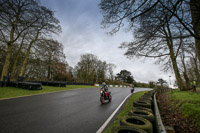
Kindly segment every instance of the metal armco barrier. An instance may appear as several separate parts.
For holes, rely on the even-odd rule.
[[[166,130],[162,122],[158,107],[156,97],[157,91],[154,95],[154,111],[155,119],[156,129],[157,133],[166,133]]]
[[[172,90],[169,88],[165,88],[167,89],[158,89],[157,92],[160,93],[166,92]]]

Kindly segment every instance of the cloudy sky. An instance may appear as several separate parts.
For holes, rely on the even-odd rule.
[[[62,29],[62,33],[55,38],[64,45],[64,51],[67,57],[67,61],[70,66],[74,67],[80,59],[80,55],[87,53],[90,53],[98,56],[99,59],[108,63],[112,63],[116,65],[115,74],[120,72],[120,70],[125,69],[131,72],[135,80],[143,82],[156,81],[160,78],[162,78],[168,82],[169,82],[169,75],[173,76],[170,78],[171,82],[175,79],[172,73],[165,73],[161,71],[161,66],[154,64],[155,60],[145,60],[145,62],[142,60],[130,60],[126,58],[123,54],[125,53],[125,49],[118,49],[119,45],[123,42],[127,42],[132,41],[133,37],[131,32],[127,32],[125,29],[121,29],[118,33],[112,36],[106,33],[111,29],[103,29],[101,25],[102,15],[98,7],[99,0],[41,0],[41,4],[49,8],[55,12],[55,16],[60,22]]]

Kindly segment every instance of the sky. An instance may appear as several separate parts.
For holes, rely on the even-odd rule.
[[[162,78],[168,82],[171,82],[171,85],[174,81],[174,75],[170,72],[166,73],[161,70],[161,66],[154,64],[155,60],[147,60],[146,58],[145,63],[143,59],[137,60],[131,60],[125,57],[124,54],[127,50],[118,48],[122,42],[129,42],[133,40],[133,36],[131,32],[127,32],[126,28],[122,28],[120,31],[113,35],[107,34],[111,29],[106,29],[102,28],[101,22],[103,17],[98,6],[100,0],[40,0],[41,4],[55,12],[55,16],[60,22],[62,28],[62,32],[55,38],[64,45],[64,52],[67,58],[67,61],[70,66],[74,67],[80,59],[80,55],[88,53],[96,55],[100,60],[115,64],[117,67],[114,71],[115,74],[119,73],[121,70],[125,69],[131,72],[135,80],[138,81],[147,83],[150,81],[156,81],[160,78]]]

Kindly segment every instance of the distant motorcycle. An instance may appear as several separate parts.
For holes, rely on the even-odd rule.
[[[131,88],[131,93],[133,93],[135,88]]]
[[[134,93],[135,88],[134,85],[130,85],[131,91],[131,93]]]
[[[103,89],[101,87],[100,92],[100,101],[103,105],[105,102],[105,100],[108,100],[110,103],[112,99],[111,92],[107,92]]]

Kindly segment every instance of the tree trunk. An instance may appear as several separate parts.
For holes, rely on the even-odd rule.
[[[19,76],[23,76],[24,70],[29,57],[30,52],[33,42],[32,40],[31,43],[30,43],[26,53],[25,58],[21,67],[20,71]]]
[[[196,74],[197,82],[197,87],[199,85],[200,79],[200,74],[199,70],[198,63],[197,59],[193,58],[194,64],[194,73]]]
[[[177,82],[177,84],[180,90],[182,91],[187,90],[184,85],[184,83],[181,77],[177,64],[176,57],[174,53],[173,46],[173,42],[170,28],[168,22],[166,26],[167,27],[167,31],[165,30],[165,26],[163,29],[166,37],[166,41],[169,49],[170,54],[170,58],[172,63],[173,68]]]
[[[200,0],[190,0],[190,7],[192,19],[192,23],[195,35],[196,35],[195,40],[195,44],[196,52],[198,57],[199,63],[200,61]]]
[[[200,63],[200,40],[196,39],[195,40],[195,45],[197,56]]]
[[[17,63],[21,50],[21,49],[23,45],[24,36],[23,38],[18,51],[16,57],[14,61],[14,63],[12,67],[11,77],[11,81],[13,81],[15,78],[15,74]]]
[[[19,52],[18,52],[14,61],[14,63],[12,67],[11,78],[10,76],[11,81],[14,81],[15,77],[15,74],[17,63],[19,56]]]
[[[21,67],[20,71],[19,76],[23,76],[25,67],[29,57],[31,48],[34,42],[38,39],[39,33],[39,32],[38,30],[35,38],[35,39],[31,41],[28,48],[26,53],[25,58]]]
[[[51,56],[49,57],[48,70],[48,77],[47,75],[48,80],[51,80]]]
[[[11,51],[13,43],[15,30],[16,26],[16,21],[14,25],[13,23],[13,25],[10,32],[10,40],[7,44],[7,50],[6,57],[2,72],[1,77],[0,81],[1,80],[3,80],[3,77],[8,75],[8,71],[10,66],[11,52],[13,51]]]
[[[48,67],[48,74],[47,79],[50,80],[50,64]]]
[[[184,85],[184,83],[180,75],[180,74],[177,64],[176,58],[173,51],[173,48],[170,48],[170,56],[172,63],[173,68],[177,82],[177,84],[180,90],[182,91],[187,90]]]
[[[16,37],[14,40],[15,34],[15,32],[17,24],[19,20],[19,17],[21,12],[19,10],[16,16],[16,19],[13,21],[12,26],[10,33],[10,40],[11,41],[7,42],[7,50],[6,57],[2,72],[1,77],[0,81],[1,80],[3,80],[3,77],[8,75],[8,71],[10,66],[11,52],[13,51],[11,51],[13,44],[17,39]]]
[[[8,70],[10,65],[11,53],[12,43],[8,43],[10,44],[7,44],[7,50],[6,57],[2,72],[1,77],[0,81],[1,80],[2,81],[4,76],[7,76],[8,74]]]
[[[184,54],[181,60],[184,70],[183,74],[186,84],[187,89],[189,90],[190,88],[190,82],[187,74],[187,70],[185,65],[185,61],[184,60],[185,57]]]

